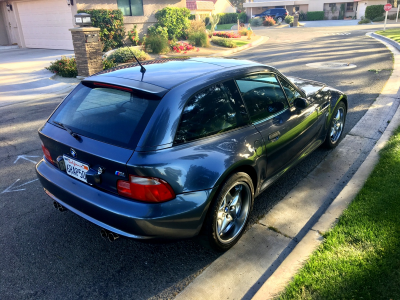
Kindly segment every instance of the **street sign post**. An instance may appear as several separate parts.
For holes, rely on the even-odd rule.
[[[397,13],[396,18],[396,24],[398,21],[399,12],[400,8],[400,5],[398,5]]]
[[[388,13],[392,8],[392,5],[389,3],[384,5],[384,9],[386,12],[385,16],[384,31],[386,30],[386,26]]]

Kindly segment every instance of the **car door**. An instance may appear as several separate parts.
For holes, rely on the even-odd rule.
[[[316,121],[318,116],[316,109],[312,105],[301,111],[295,108],[293,104],[294,100],[293,97],[299,96],[295,93],[289,94],[289,102],[282,88],[277,76],[273,73],[258,73],[235,79],[245,103],[252,122],[262,135],[265,146],[265,154],[267,157],[267,170],[266,179],[277,173],[297,158],[305,147],[311,143],[315,134],[307,131]],[[289,85],[286,89],[290,90]]]

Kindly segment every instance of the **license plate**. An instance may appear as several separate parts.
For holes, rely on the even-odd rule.
[[[63,156],[66,168],[66,170],[67,174],[71,176],[87,183],[86,174],[86,173],[89,169],[89,165],[80,162],[66,156]]]

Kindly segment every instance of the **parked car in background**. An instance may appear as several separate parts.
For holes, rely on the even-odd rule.
[[[270,17],[274,18],[277,21],[282,23],[285,18],[285,17],[289,15],[289,12],[284,8],[272,8],[274,9],[269,9],[259,14],[254,15],[253,17],[262,17],[260,18]]]
[[[147,70],[142,79],[139,66],[111,69],[85,79],[69,94],[39,130],[44,157],[36,166],[37,175],[47,195],[51,197],[56,208],[61,211],[69,210],[102,228],[100,234],[112,241],[121,236],[138,239],[165,239],[188,238],[204,232],[213,247],[223,251],[229,249],[238,241],[247,223],[255,198],[292,167],[322,144],[329,148],[335,148],[342,136],[347,110],[347,98],[345,94],[322,83],[285,76],[275,68],[254,62],[241,60],[208,58],[194,58],[185,60],[166,60],[144,66]]]

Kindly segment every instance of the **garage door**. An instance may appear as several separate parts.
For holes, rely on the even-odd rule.
[[[38,0],[40,1],[17,2],[18,10],[26,47],[29,48],[37,48],[58,49],[73,50],[73,46],[71,33],[68,29],[73,28],[71,9],[66,0]]]

